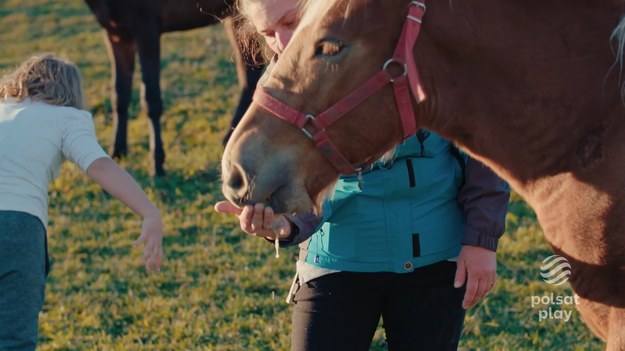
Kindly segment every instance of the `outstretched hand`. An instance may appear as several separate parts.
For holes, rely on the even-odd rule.
[[[163,253],[162,249],[163,227],[162,216],[159,209],[149,200],[145,193],[136,181],[123,169],[114,161],[107,157],[101,157],[91,163],[86,171],[89,177],[101,185],[103,189],[126,205],[143,218],[140,237],[134,242],[133,247],[137,247],[141,244],[145,245],[142,258],[148,272],[153,270],[160,271]]]
[[[455,277],[454,288],[460,288],[466,283],[466,292],[461,306],[466,309],[473,306],[487,294],[491,290],[495,283],[496,279],[496,252],[477,246],[468,246],[463,246],[457,260],[457,268]]]
[[[160,271],[161,267],[163,253],[162,249],[163,227],[161,216],[156,216],[152,217],[148,217],[144,218],[141,229],[141,236],[133,243],[133,247],[136,247],[144,243],[144,249],[142,257],[142,261],[145,263],[146,271],[150,272],[153,271]]]
[[[259,203],[253,206],[249,205],[240,208],[227,201],[220,201],[213,206],[217,212],[221,213],[234,215],[238,217],[241,229],[246,233],[255,236],[264,237],[272,240],[276,238],[276,234],[280,238],[288,238],[291,233],[291,226],[284,215],[275,215],[272,208]]]

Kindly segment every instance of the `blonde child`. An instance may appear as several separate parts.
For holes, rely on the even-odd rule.
[[[84,111],[84,99],[79,69],[71,63],[47,54],[27,59],[16,70],[0,79],[0,350],[35,350],[37,341],[38,315],[42,308],[44,299],[45,279],[49,270],[46,233],[49,183],[56,177],[64,158],[74,162],[105,190],[118,199],[143,218],[141,233],[134,245],[145,244],[143,258],[147,270],[161,270],[163,225],[160,211],[148,198],[131,176],[106,155],[96,139],[92,117],[89,112]]]

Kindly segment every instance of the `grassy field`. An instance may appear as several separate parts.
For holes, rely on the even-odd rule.
[[[290,307],[283,302],[294,270],[295,249],[283,250],[280,259],[274,259],[271,245],[242,233],[233,221],[214,212],[211,206],[220,199],[219,160],[222,152],[221,139],[229,123],[237,90],[230,49],[223,28],[216,27],[163,35],[162,85],[166,112],[162,118],[168,175],[167,179],[154,181],[149,178],[147,119],[138,106],[139,78],[135,79],[129,136],[130,156],[121,163],[144,187],[149,195],[163,209],[167,229],[164,242],[165,260],[163,270],[157,274],[146,274],[140,262],[140,252],[129,247],[139,232],[140,220],[116,200],[104,193],[72,165],[65,165],[61,175],[51,188],[49,236],[53,270],[48,280],[45,307],[40,319],[40,350],[288,350],[289,344]],[[532,306],[532,296],[572,296],[569,287],[551,286],[541,280],[539,267],[542,259],[551,254],[532,212],[519,197],[513,196],[508,219],[508,230],[499,247],[499,279],[492,293],[467,313],[461,344],[462,350],[603,350],[603,344],[591,335],[572,306],[551,305]],[[86,91],[101,143],[108,148],[112,141],[109,63],[100,29],[82,1],[2,0],[0,4],[0,71],[10,70],[20,61],[38,52],[55,52],[78,63],[86,80]],[[551,319],[539,321],[542,309],[571,311],[570,321]],[[371,350],[385,350],[383,334],[379,328]]]

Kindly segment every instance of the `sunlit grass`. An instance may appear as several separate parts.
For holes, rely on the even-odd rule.
[[[295,248],[283,250],[280,260],[273,258],[272,246],[262,240],[247,237],[238,230],[235,222],[214,212],[211,206],[220,199],[219,162],[222,151],[221,140],[228,126],[237,90],[230,49],[221,26],[182,33],[165,34],[162,39],[162,83],[165,111],[162,120],[168,178],[154,181],[148,175],[148,120],[139,108],[139,72],[137,68],[129,129],[129,157],[120,163],[143,185],[148,195],[162,207],[166,222],[165,259],[163,270],[158,274],[146,274],[140,262],[140,252],[130,246],[139,234],[140,220],[120,203],[103,192],[74,166],[68,164],[51,188],[49,238],[53,269],[47,285],[45,308],[41,316],[40,350],[285,350],[289,349],[290,307],[284,303],[294,268]],[[499,253],[499,280],[492,293],[467,313],[461,348],[468,350],[602,350],[602,343],[593,338],[575,310],[569,322],[554,320],[538,321],[538,309],[531,307],[531,296],[549,294],[571,295],[570,289],[548,286],[539,277],[540,261],[550,253],[534,215],[518,197],[514,197],[508,219],[509,231],[501,241]],[[83,2],[75,0],[61,2],[4,0],[0,4],[0,71],[5,71],[36,52],[56,52],[78,63],[84,76],[89,105],[94,114],[98,136],[104,147],[112,143],[110,88],[110,65],[99,27]],[[378,329],[372,350],[384,350],[383,333]]]

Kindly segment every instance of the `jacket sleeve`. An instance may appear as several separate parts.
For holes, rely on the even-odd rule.
[[[466,224],[462,238],[462,244],[483,247],[496,252],[499,239],[505,231],[505,221],[510,193],[508,184],[497,176],[492,170],[478,161],[468,158],[465,170],[465,183],[459,192],[457,200],[464,214]]]

